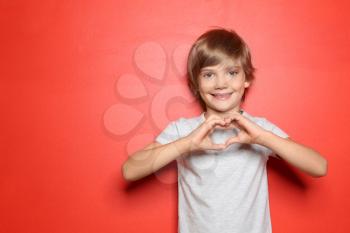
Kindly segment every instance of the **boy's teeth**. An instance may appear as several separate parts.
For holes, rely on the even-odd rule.
[[[213,95],[215,98],[224,100],[229,98],[231,94],[232,93],[229,93],[225,94],[213,94]]]
[[[230,95],[231,94],[214,94],[215,96],[222,97]]]

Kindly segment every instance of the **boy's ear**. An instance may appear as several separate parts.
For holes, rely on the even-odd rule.
[[[244,87],[247,88],[250,86],[250,82],[249,81],[245,81],[244,83]]]

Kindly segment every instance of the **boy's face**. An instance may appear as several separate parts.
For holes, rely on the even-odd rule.
[[[234,111],[238,111],[240,107],[241,100],[245,90],[245,88],[249,87],[250,83],[245,80],[245,75],[243,69],[239,60],[234,60],[228,59],[224,62],[219,64],[219,65],[204,67],[201,70],[198,77],[198,82],[199,92],[201,97],[205,103],[208,111],[213,112],[220,114],[228,113]]]

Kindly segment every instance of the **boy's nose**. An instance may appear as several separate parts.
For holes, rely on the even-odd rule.
[[[223,88],[226,88],[227,86],[227,82],[226,77],[223,76],[225,75],[218,75],[216,80],[215,87],[217,88],[221,88],[219,89]]]

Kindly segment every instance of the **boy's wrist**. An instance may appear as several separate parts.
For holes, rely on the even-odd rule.
[[[269,141],[271,140],[271,137],[275,136],[272,132],[265,130],[264,133],[263,133],[257,138],[255,143],[263,146],[267,146]]]
[[[179,153],[179,155],[183,155],[189,152],[190,152],[190,145],[189,141],[187,137],[182,137],[184,138],[181,138],[176,141],[175,140],[175,145]]]

